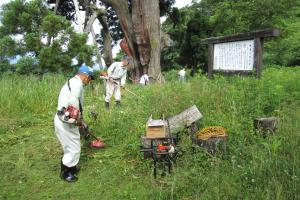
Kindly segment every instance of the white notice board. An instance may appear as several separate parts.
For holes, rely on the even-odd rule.
[[[251,71],[253,70],[254,62],[254,40],[243,40],[245,41],[241,41],[222,43],[214,44],[213,70],[217,70],[224,71],[222,70],[239,71]]]

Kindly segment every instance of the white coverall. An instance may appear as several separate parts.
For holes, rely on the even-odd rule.
[[[105,102],[109,102],[111,97],[112,97],[113,93],[116,101],[120,101],[121,99],[121,95],[120,86],[124,86],[126,81],[127,69],[126,67],[123,67],[122,62],[114,62],[108,69],[108,78],[111,78],[115,81],[110,81],[108,80],[106,84],[106,93]]]
[[[142,85],[148,85],[149,83],[149,78],[147,74],[145,74],[140,78],[140,82],[138,82]]]
[[[186,75],[185,69],[183,69],[178,72],[179,78],[180,81],[184,81],[185,79],[185,73]]]
[[[80,141],[80,135],[78,126],[76,124],[72,124],[66,123],[61,121],[56,114],[54,119],[55,131],[57,137],[60,142],[63,149],[64,154],[62,160],[62,162],[65,166],[70,167],[76,166],[79,161],[81,148]],[[79,76],[76,75],[69,80],[69,85],[72,91],[70,91],[68,86],[68,82],[65,83],[60,92],[58,99],[58,103],[57,110],[61,110],[62,106],[66,108],[70,105],[72,105],[79,109],[79,99],[82,107],[83,97],[83,83]]]

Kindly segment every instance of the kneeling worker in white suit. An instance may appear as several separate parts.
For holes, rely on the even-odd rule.
[[[109,67],[107,72],[108,74],[108,80],[106,84],[106,90],[105,105],[106,109],[109,109],[109,103],[112,96],[114,94],[115,99],[117,107],[118,106],[120,106],[121,96],[121,94],[120,87],[124,88],[125,87],[127,72],[127,68],[129,64],[130,61],[128,57],[124,57],[121,62],[115,62]]]
[[[63,156],[61,162],[61,170],[60,177],[64,180],[68,182],[74,182],[79,179],[74,175],[79,171],[76,166],[79,161],[81,148],[80,141],[80,137],[79,128],[82,124],[82,116],[83,90],[83,86],[88,85],[93,77],[93,69],[83,64],[79,69],[77,74],[66,82],[62,88],[59,95],[58,100],[58,105],[57,109],[58,111],[54,118],[55,132],[57,137],[60,142],[63,149]]]

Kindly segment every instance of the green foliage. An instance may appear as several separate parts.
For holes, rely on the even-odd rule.
[[[33,74],[38,72],[38,66],[37,59],[32,57],[31,57],[27,56],[29,57],[24,57],[19,60],[15,66],[17,72],[21,74]]]
[[[175,25],[169,18],[163,25],[164,32],[165,31],[171,35],[172,40],[174,40],[174,45],[173,47],[162,52],[162,59],[163,69],[168,69],[173,67],[178,63],[182,65],[186,65],[195,70],[200,67],[204,70],[206,70],[206,66],[205,64],[207,59],[206,57],[207,51],[205,46],[200,46],[199,44],[201,39],[208,37],[209,29],[210,31],[209,17],[207,12],[200,3],[195,3],[190,7],[179,10],[178,21]]]
[[[300,31],[298,31],[300,28],[299,17],[292,20],[285,20],[284,22],[285,24],[285,28],[282,32],[282,36],[278,41],[276,40],[272,41],[265,46],[269,50],[265,56],[265,62],[268,63],[274,63],[279,65],[290,66],[294,66],[299,64],[300,62],[300,55],[299,53],[300,49],[300,45],[296,42],[294,41],[299,41],[300,37]]]
[[[34,71],[39,73],[72,71],[71,62],[73,58],[77,58],[80,65],[84,62],[93,66],[92,57],[94,54],[94,48],[86,44],[87,38],[87,34],[79,34],[75,33],[69,20],[68,22],[63,16],[56,15],[47,8],[42,0],[25,1],[21,0],[14,0],[9,3],[4,5],[1,13],[2,19],[2,26],[0,26],[0,33],[5,36],[0,41],[1,48],[0,53],[0,60],[4,61],[10,57],[18,55],[24,56],[29,52],[34,55],[39,62]],[[19,34],[23,36],[23,40],[17,41],[13,39],[16,34]],[[25,67],[19,67],[17,71],[23,73],[23,69],[28,72]],[[25,60],[29,62],[27,58]]]
[[[9,36],[5,36],[1,38],[0,39],[0,72],[3,72],[7,71],[12,70],[12,66],[10,66],[9,62],[9,58],[14,57],[15,54],[16,44]]]
[[[115,56],[114,61],[116,61],[120,62],[122,59],[126,54],[125,55],[124,51],[119,51],[117,55]]]
[[[24,36],[25,46],[26,44],[26,50],[24,49],[23,51],[27,51],[27,50],[31,52],[36,52],[36,53],[41,51],[43,45],[40,39],[40,36],[38,32],[31,32],[33,33],[29,33]]]
[[[6,60],[0,60],[0,71],[1,73],[7,71],[8,71],[12,68],[11,67],[8,61]]]
[[[171,19],[167,19],[163,24],[163,30],[170,34],[174,42],[174,47],[162,52],[162,63],[164,69],[169,69],[177,63],[184,65],[188,65],[189,68],[196,69],[200,68],[206,72],[207,58],[207,45],[200,45],[201,39],[212,37],[229,35],[269,28],[278,28],[281,32],[281,37],[273,39],[265,39],[264,45],[265,45],[264,51],[265,63],[270,65],[275,64],[289,66],[299,65],[299,43],[295,42],[299,40],[299,24],[300,2],[291,0],[281,0],[277,1],[269,0],[251,0],[241,1],[223,0],[219,1],[203,0],[198,3],[194,2],[190,7],[180,9],[178,15],[179,19],[175,24]]]
[[[84,117],[95,135],[106,140],[107,147],[101,150],[88,148],[88,142],[82,140],[82,148],[80,161],[81,169],[78,182],[71,185],[60,180],[58,176],[60,168],[61,147],[53,131],[53,117],[56,111],[58,93],[67,78],[57,74],[45,74],[42,78],[5,73],[0,76],[0,149],[2,153],[0,159],[0,198],[5,199],[148,199],[278,199],[299,199],[300,177],[299,167],[300,93],[300,68],[290,68],[271,66],[264,71],[260,80],[253,77],[233,77],[215,76],[213,80],[199,74],[183,84],[176,79],[176,71],[166,74],[168,81],[164,84],[153,84],[143,88],[138,85],[126,85],[130,90],[140,95],[142,99],[137,99],[126,91],[122,91],[122,107],[117,110],[112,100],[110,112],[105,110],[103,97],[103,85],[95,82],[95,94],[90,86],[85,87]],[[145,123],[151,114],[156,120],[164,115],[166,119],[195,104],[204,116],[198,123],[199,129],[213,125],[222,125],[228,130],[227,151],[225,155],[210,156],[198,146],[194,146],[187,132],[179,133],[180,140],[178,144],[183,151],[183,155],[178,158],[171,174],[164,177],[153,178],[152,161],[145,159],[139,151],[140,137],[145,131]],[[276,135],[265,138],[253,131],[253,118],[275,116],[280,119]],[[99,115],[96,120],[89,116],[91,110]]]
[[[39,64],[42,69],[42,72],[46,72],[48,71],[53,72],[57,72],[68,68],[66,67],[70,67],[72,58],[66,53],[62,52],[62,50],[58,42],[54,42],[50,47],[45,47],[41,50],[39,55],[38,57],[40,62]],[[57,53],[60,52],[62,53]]]
[[[85,43],[87,39],[87,34],[85,33],[81,34],[71,34],[71,40],[69,44],[68,43],[68,48],[70,52],[71,57],[76,57],[80,66],[82,63],[86,63],[87,65],[92,66],[92,56],[94,55],[94,51],[93,47],[90,46],[85,44]]]
[[[16,48],[16,44],[9,36],[5,36],[0,39],[0,60],[3,60],[8,58],[6,57],[11,57],[15,55],[14,49]]]
[[[62,33],[63,31],[68,29],[71,25],[69,21],[65,20],[66,19],[62,17],[54,14],[55,13],[50,13],[49,15],[45,16],[41,25],[41,29],[45,32],[51,37],[52,37],[56,38],[58,34]]]

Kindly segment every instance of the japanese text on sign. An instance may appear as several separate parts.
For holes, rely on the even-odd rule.
[[[254,40],[244,40],[246,41],[241,41],[224,43],[214,44],[213,70],[227,70],[238,71],[242,70],[245,71],[249,71],[253,70],[254,62]]]

